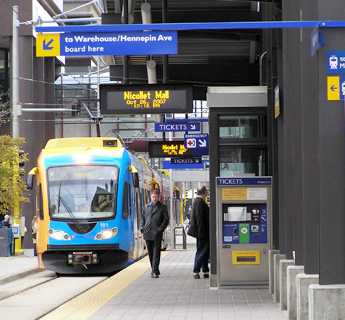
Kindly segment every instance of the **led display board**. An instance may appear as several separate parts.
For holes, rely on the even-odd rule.
[[[181,158],[182,157],[186,157],[190,158],[193,157],[193,151],[190,149],[186,149],[184,145],[184,141],[150,141],[149,144],[149,157],[152,158],[166,158],[177,157]]]
[[[181,113],[192,113],[193,109],[193,89],[192,85],[170,85],[160,84],[138,85],[126,85],[100,84],[100,105],[102,114],[150,114]]]

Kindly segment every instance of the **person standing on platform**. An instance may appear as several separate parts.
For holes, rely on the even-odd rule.
[[[190,221],[188,217],[187,218],[187,214],[183,223],[185,232],[187,232],[189,227]]]
[[[5,227],[10,228],[11,227],[10,222],[10,217],[7,213],[4,217],[4,221],[3,219],[1,222],[2,227]]]
[[[208,264],[210,252],[209,231],[209,208],[205,201],[207,195],[207,191],[206,187],[201,185],[197,190],[197,196],[192,205],[191,220],[189,228],[187,234],[195,238],[196,238],[196,251],[193,271],[193,275],[194,279],[200,279],[200,269],[202,269],[205,278],[209,278],[209,269]]]
[[[156,189],[151,192],[151,203],[146,204],[142,213],[142,216],[140,229],[146,242],[147,247],[152,271],[151,272],[151,278],[159,278],[160,273],[159,268],[160,261],[161,247],[162,235],[169,223],[169,217],[167,207],[159,201],[159,196],[160,192]]]

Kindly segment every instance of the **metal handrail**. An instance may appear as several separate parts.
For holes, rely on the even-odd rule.
[[[174,229],[174,249],[176,249],[176,236],[178,236],[182,235],[183,237],[183,249],[186,250],[186,234],[185,230],[183,226],[175,226]],[[180,230],[178,229],[182,229],[182,233],[180,233],[176,234],[176,230]]]

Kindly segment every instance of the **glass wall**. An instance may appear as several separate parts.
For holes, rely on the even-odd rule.
[[[267,116],[257,115],[236,116],[230,115],[223,115],[219,117],[219,138],[267,138],[267,125],[266,127],[267,120]]]
[[[267,116],[264,114],[256,114],[238,115],[224,114],[219,116],[218,121],[219,148],[220,176],[230,176],[244,174],[267,175]]]
[[[266,175],[267,152],[267,148],[246,147],[234,146],[222,146],[219,148],[220,158],[220,176],[227,176],[227,177],[240,174],[254,174],[257,176],[262,176]]]

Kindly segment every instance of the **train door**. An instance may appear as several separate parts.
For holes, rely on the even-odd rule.
[[[133,198],[133,216],[134,238],[135,243],[134,248],[134,259],[136,260],[143,255],[143,250],[142,239],[140,230],[141,216],[141,199],[140,188],[134,188],[133,186],[132,190]]]

